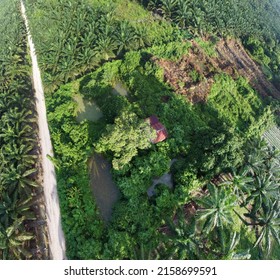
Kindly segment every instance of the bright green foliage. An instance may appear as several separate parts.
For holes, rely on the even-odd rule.
[[[212,37],[211,40],[204,40],[199,37],[194,40],[198,43],[198,44],[203,50],[207,56],[212,57],[217,57],[217,53],[215,47],[215,43],[219,40],[218,37]]]
[[[96,151],[100,153],[109,151],[113,152],[114,157],[112,163],[114,169],[119,170],[123,168],[123,166],[129,163],[133,157],[137,155],[138,150],[146,149],[151,146],[151,139],[154,139],[156,136],[154,131],[150,128],[149,122],[145,121],[139,119],[136,114],[128,111],[124,111],[115,120],[114,125],[108,125],[104,134],[96,145]]]
[[[87,159],[91,152],[92,134],[90,124],[87,122],[78,123],[75,117],[75,106],[77,106],[72,98],[75,93],[70,85],[64,86],[51,97],[47,100],[49,124],[50,124],[56,158],[57,166],[58,190],[61,203],[63,226],[66,238],[67,248],[67,256],[72,259],[100,259],[102,250],[103,223],[100,219],[96,206],[93,200],[89,184],[89,179],[87,163]]]
[[[191,43],[187,41],[174,41],[176,42],[171,42],[165,45],[156,46],[152,46],[149,50],[149,52],[153,53],[155,55],[159,58],[162,58],[176,61],[182,57],[183,56],[188,54],[188,51],[191,46]]]
[[[232,224],[233,222],[232,216],[234,207],[238,206],[237,205],[237,198],[232,194],[230,189],[219,188],[210,183],[207,187],[209,192],[209,196],[203,197],[205,198],[199,200],[198,202],[202,208],[198,210],[198,221],[203,221],[202,231],[206,231],[206,234],[210,232],[217,227],[221,229],[225,226]]]
[[[229,76],[223,74],[215,77],[215,82],[211,89],[211,92],[209,98],[209,104],[218,112],[218,116],[225,121],[227,121],[229,125],[235,129],[243,130],[249,126],[248,136],[261,136],[264,132],[265,126],[268,126],[273,120],[273,116],[268,107],[264,110],[262,107],[262,102],[244,78],[239,78],[236,82]],[[268,113],[267,117],[264,116]],[[265,117],[265,120],[261,119]]]

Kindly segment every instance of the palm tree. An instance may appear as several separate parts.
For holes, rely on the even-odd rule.
[[[37,187],[39,186],[37,182],[34,180],[30,179],[30,176],[35,174],[38,172],[36,168],[32,168],[26,169],[23,165],[19,165],[11,164],[9,166],[5,166],[1,168],[0,173],[1,171],[1,176],[0,181],[3,185],[8,187],[10,193],[14,191],[19,187],[20,191],[27,195],[27,197],[31,195],[32,191],[32,188]]]
[[[32,141],[30,142],[34,141],[34,131],[31,125],[18,122],[12,123],[7,122],[3,122],[2,125],[2,133],[0,133],[0,139],[8,143],[18,139],[25,138],[26,143],[27,141]]]
[[[176,221],[168,221],[167,223],[170,233],[168,233],[166,237],[168,246],[168,258],[173,259],[179,259],[183,260],[188,259],[195,259],[202,258],[202,252],[203,254],[201,243],[198,234],[196,233],[196,229],[194,219],[191,219],[191,221],[187,222],[184,213],[181,211],[177,213],[177,217]]]
[[[202,35],[202,32],[205,28],[205,13],[202,6],[198,5],[200,4],[198,0],[194,0],[193,2],[192,0],[192,5],[191,5],[193,16],[191,25],[194,27],[193,30],[194,34],[199,33],[197,34]]]
[[[11,225],[11,222],[16,220],[20,217],[24,216],[26,221],[27,220],[33,220],[35,219],[34,212],[30,212],[30,208],[35,202],[34,197],[30,197],[26,199],[21,198],[18,198],[18,191],[15,191],[12,195],[8,195],[7,193],[4,194],[1,202],[0,203],[0,222],[3,226],[7,228],[10,223]]]
[[[102,59],[108,60],[113,57],[115,57],[114,51],[118,48],[114,39],[106,36],[105,35],[101,35],[97,40],[96,42],[96,46],[94,47],[95,55],[101,58]]]
[[[249,148],[248,147],[248,151],[246,163],[246,174],[250,175],[248,174],[254,175],[254,174],[259,172],[259,170],[262,170],[263,166],[263,155],[266,153],[267,149],[267,144],[265,141],[255,140],[256,141],[252,141],[248,144],[250,148],[251,147],[254,147],[254,151],[253,151]]]
[[[30,259],[33,255],[25,249],[26,240],[27,241],[31,240],[33,238],[33,234],[31,233],[26,232],[24,229],[23,223],[25,219],[25,217],[23,217],[13,222],[13,224],[7,228],[4,228],[2,224],[0,224],[0,248],[2,251],[2,259],[23,259],[21,258]]]
[[[124,21],[120,23],[114,35],[115,41],[118,47],[117,54],[120,55],[129,50],[134,49],[137,47],[137,39],[135,29],[130,25],[128,21]]]
[[[270,254],[272,247],[273,242],[277,242],[277,246],[280,246],[280,220],[279,201],[275,201],[264,210],[262,210],[257,213],[251,212],[244,214],[247,219],[243,218],[240,214],[236,213],[245,225],[253,227],[255,231],[256,239],[254,246],[259,248],[259,255],[260,259],[263,259],[263,254],[264,252],[266,257]]]
[[[253,213],[257,213],[261,208],[266,209],[275,199],[279,199],[279,194],[280,182],[274,179],[273,174],[269,174],[263,173],[255,177],[254,184],[251,184],[249,189],[248,187],[248,196],[246,200],[246,203],[252,202],[253,207],[252,208],[251,212]]]
[[[189,23],[192,16],[193,16],[192,12],[190,8],[189,1],[182,0],[178,0],[177,6],[176,9],[176,13],[175,20],[178,25],[183,29],[185,29]]]
[[[0,111],[0,254],[2,259],[30,258],[31,254],[24,249],[34,235],[25,231],[25,220],[34,219],[34,213],[30,211],[30,207],[34,202],[33,196],[34,192],[33,189],[37,184],[35,179],[35,175],[37,171],[34,167],[37,159],[34,142],[37,142],[36,135],[36,120],[34,117],[34,104],[31,87],[29,61],[27,57],[27,34],[17,6],[15,6],[18,12],[14,12],[12,17],[7,17],[11,22],[7,25],[9,28],[8,36],[2,34],[4,37],[0,45]]]
[[[220,186],[225,186],[232,187],[235,194],[236,194],[237,198],[241,199],[241,206],[246,204],[246,194],[248,193],[248,189],[249,189],[253,182],[253,178],[249,176],[247,176],[246,170],[241,169],[238,173],[234,168],[231,175],[223,176],[227,179],[222,183],[221,182]]]
[[[221,252],[219,259],[230,260],[242,260],[249,259],[251,258],[250,249],[240,250],[238,250],[238,246],[240,241],[241,234],[237,232],[228,232],[227,235],[225,246]]]
[[[280,151],[277,150],[273,147],[268,146],[266,152],[264,156],[264,166],[265,171],[269,174],[273,174],[274,177],[279,179],[280,177],[280,171],[279,167],[280,163],[279,161]]]
[[[140,48],[147,46],[149,46],[151,44],[147,37],[147,30],[146,25],[137,25],[136,29],[135,30],[135,40],[137,44],[137,49]]]
[[[141,243],[133,248],[132,255],[132,259],[137,260],[156,260],[160,258],[158,250],[155,248],[150,248],[152,247],[146,244],[142,243]]]
[[[30,124],[36,122],[36,119],[32,117],[33,115],[32,111],[30,110],[25,109],[19,110],[19,108],[15,107],[13,108],[9,108],[7,112],[2,118],[3,123],[8,123],[13,124],[17,122],[20,123]]]
[[[160,10],[164,17],[166,17],[168,19],[172,19],[172,15],[174,14],[177,4],[177,0],[161,0],[160,3],[161,1],[159,12]]]
[[[151,0],[149,1],[148,2],[148,6],[147,4],[148,9],[154,11],[154,12],[158,12],[159,4],[161,1],[159,0]]]
[[[202,230],[207,234],[212,231],[216,228],[222,228],[227,225],[230,225],[233,221],[233,211],[237,204],[237,198],[234,194],[229,188],[225,188],[216,186],[210,182],[207,187],[208,188],[209,194],[201,199],[197,199],[197,203],[202,207],[197,210],[198,220],[203,222]]]
[[[92,50],[88,48],[86,48],[83,52],[78,55],[79,64],[79,68],[82,73],[83,73],[88,70],[94,68],[92,67],[97,66],[100,61],[100,59],[99,58],[95,56],[95,52]]]
[[[29,143],[26,143],[26,145],[14,142],[12,142],[5,144],[1,149],[1,153],[5,158],[5,160],[9,163],[13,162],[14,161],[19,162],[17,163],[22,164],[27,167],[32,166],[34,166],[38,157],[37,155],[31,154],[34,148],[34,146]]]
[[[253,217],[256,221],[256,225],[260,228],[257,232],[257,239],[254,246],[259,246],[260,257],[262,257],[262,255],[263,251],[267,257],[270,253],[272,248],[273,241],[276,242],[277,246],[280,246],[280,220],[279,201],[274,201],[274,203],[270,206],[268,210],[263,212],[260,216],[256,217],[255,214]]]

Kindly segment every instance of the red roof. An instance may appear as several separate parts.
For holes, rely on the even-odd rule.
[[[167,130],[166,129],[162,123],[160,123],[157,117],[153,115],[154,116],[152,116],[148,118],[151,126],[156,131],[157,137],[155,139],[151,139],[152,144],[153,143],[157,143],[165,140],[168,136]]]

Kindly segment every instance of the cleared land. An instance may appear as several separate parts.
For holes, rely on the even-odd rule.
[[[210,57],[201,46],[196,41],[192,40],[192,44],[190,49],[189,54],[176,61],[155,58],[155,60],[164,70],[165,80],[179,93],[186,96],[192,103],[205,102],[209,93],[214,80],[213,79],[214,75],[220,73],[226,73],[235,78],[239,75],[248,79],[250,85],[264,97],[271,96],[278,99],[280,98],[280,93],[273,84],[268,81],[259,67],[251,58],[239,42],[235,40],[220,40],[215,48],[215,52]]]

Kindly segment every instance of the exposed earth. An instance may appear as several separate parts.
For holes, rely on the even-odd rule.
[[[258,65],[252,60],[243,47],[238,41],[231,39],[226,40],[222,39],[217,44],[215,49],[216,54],[212,56],[207,55],[201,46],[193,40],[191,41],[192,45],[190,48],[189,53],[177,61],[153,58],[155,62],[164,69],[164,75],[165,81],[167,81],[177,93],[184,95],[193,103],[205,102],[210,91],[211,87],[214,82],[213,75],[220,73],[226,73],[235,78],[239,75],[247,78],[252,87],[258,91],[263,97],[272,96],[275,98],[280,98],[280,92],[272,83],[268,81]]]

